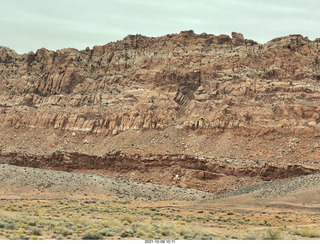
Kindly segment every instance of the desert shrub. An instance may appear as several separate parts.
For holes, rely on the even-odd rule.
[[[81,238],[84,240],[102,240],[103,238],[102,234],[98,232],[94,231],[89,231]]]
[[[194,218],[191,216],[187,216],[183,218],[180,220],[187,222],[187,223],[191,223],[192,222]]]
[[[216,239],[216,236],[213,234],[205,233],[201,235],[199,239],[198,237],[197,239],[206,240],[211,240]],[[224,238],[220,238],[218,239],[222,239]]]
[[[55,239],[58,240],[63,240],[64,239],[62,235],[56,235]]]
[[[256,240],[260,239],[259,234],[255,231],[250,230],[252,231],[247,231],[242,238],[245,240]]]
[[[281,240],[283,239],[282,235],[282,231],[279,229],[268,229],[264,235],[263,234],[263,239],[266,240]]]
[[[5,223],[4,222],[0,222],[0,229],[4,229],[5,227]]]
[[[108,228],[103,229],[100,233],[104,236],[109,237],[115,236],[114,235],[113,231]]]
[[[198,233],[191,232],[187,232],[189,233],[185,233],[183,236],[183,239],[190,240],[194,240],[197,234]]]
[[[37,208],[36,208],[33,210],[35,215],[37,216],[41,216],[46,212],[45,209]]]
[[[130,216],[126,215],[124,216],[120,219],[122,223],[127,222],[128,223],[132,223],[133,222],[133,218]]]
[[[112,226],[111,228],[110,226],[110,231],[114,233],[120,233],[122,229],[121,227],[117,226]]]
[[[130,223],[126,221],[123,221],[122,224],[125,225],[129,225]]]
[[[20,230],[16,231],[13,233],[12,234],[9,238],[11,240],[23,240],[24,238],[23,232],[21,228]]]
[[[140,228],[140,230],[139,228],[136,232],[136,236],[140,238],[144,237],[146,234],[144,230]]]
[[[29,220],[27,223],[28,225],[33,226],[37,226],[37,222],[34,220]]]
[[[17,229],[17,227],[16,223],[9,221],[11,222],[8,222],[5,226],[6,229],[15,230]]]
[[[259,225],[271,226],[271,225],[270,222],[269,224],[267,220],[263,219],[262,219],[258,222],[258,226]]]
[[[309,227],[297,228],[297,227],[290,231],[290,233],[295,235],[299,235],[303,237],[312,238],[320,237],[320,230],[316,228],[307,226]]]
[[[150,218],[154,221],[157,221],[163,219],[159,216],[152,216],[152,218]],[[179,218],[178,218],[174,220],[179,220]]]
[[[101,224],[103,227],[108,228],[113,224],[109,221],[102,221]]]
[[[39,236],[43,235],[42,234],[42,233],[41,229],[37,228],[35,228],[31,230],[32,235]]]
[[[154,231],[149,231],[147,234],[147,238],[150,239],[155,239],[155,236],[156,232]]]
[[[170,239],[179,239],[180,236],[179,233],[177,233],[174,229],[170,229],[169,231],[169,235]]]
[[[23,240],[29,240],[29,236],[27,235],[20,235],[20,239]]]
[[[72,235],[72,231],[65,229],[67,230],[63,230],[61,233],[64,237],[68,237],[66,236]]]
[[[163,238],[163,236],[159,233],[155,233],[154,237],[153,235],[154,239],[157,239],[158,240]]]
[[[19,236],[17,234],[13,234],[9,236],[9,240],[20,240]]]
[[[134,236],[134,232],[130,229],[126,229],[128,230],[124,230],[121,234],[121,237],[125,238],[126,237],[133,237]]]
[[[165,228],[161,228],[158,230],[161,235],[164,236],[169,236],[170,232],[170,230],[171,229],[167,228],[163,227]]]

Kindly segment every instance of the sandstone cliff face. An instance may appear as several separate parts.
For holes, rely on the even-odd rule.
[[[95,133],[115,134],[123,130],[150,128],[150,129],[174,126],[181,128],[223,130],[229,128],[243,128],[246,132],[286,128],[296,131],[303,127],[310,128],[315,134],[319,123],[318,90],[318,83],[320,79],[320,67],[319,40],[311,41],[299,35],[294,35],[275,39],[264,45],[243,38],[242,34],[232,32],[232,38],[226,35],[217,36],[204,34],[197,35],[189,30],[176,35],[169,35],[158,38],[150,38],[139,35],[127,37],[121,41],[80,51],[73,49],[65,49],[55,52],[41,49],[34,53],[19,55],[7,48],[1,48],[0,64],[1,94],[0,101],[2,126],[29,127],[49,127],[62,130],[89,131]],[[15,112],[18,107],[20,112]]]
[[[219,158],[228,158],[245,164],[256,160],[272,162],[301,162],[305,159],[310,165],[318,161],[320,154],[318,140],[320,125],[319,85],[320,79],[320,38],[313,41],[300,35],[293,35],[274,39],[263,45],[251,40],[245,39],[241,33],[215,36],[204,33],[196,34],[192,31],[184,31],[179,34],[172,34],[157,38],[151,38],[139,35],[130,35],[120,41],[79,51],[71,48],[55,51],[43,49],[21,55],[8,48],[0,47],[0,125],[1,131],[0,149],[4,152],[27,152],[37,154],[52,153],[57,150],[95,155],[103,155],[113,150],[122,150],[130,154],[183,154]]]

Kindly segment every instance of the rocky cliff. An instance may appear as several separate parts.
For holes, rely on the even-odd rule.
[[[317,170],[320,156],[320,107],[319,103],[320,61],[320,39],[312,40],[300,35],[292,35],[274,39],[262,45],[252,40],[245,39],[241,33],[225,35],[196,34],[192,31],[184,31],[179,34],[172,34],[157,38],[152,38],[139,35],[130,35],[120,41],[79,51],[71,48],[54,51],[44,49],[20,55],[8,48],[0,47],[0,149],[3,157],[13,154],[28,157],[53,157],[57,151],[67,155],[73,153],[106,159],[108,155],[120,152],[130,158],[135,155],[168,157],[172,165],[183,165],[183,159],[175,160],[173,155],[185,155],[196,159],[201,158],[211,161],[231,163],[235,167],[264,167],[268,164],[286,168],[288,164],[295,164],[297,168],[308,167]],[[180,166],[181,170],[171,172],[169,166],[161,173],[165,178],[160,183],[176,184],[189,167]],[[104,173],[121,172],[121,168],[107,166]],[[204,170],[197,163],[199,171],[226,174],[216,169]],[[78,170],[93,169],[87,161]],[[161,165],[163,161],[154,159],[150,165]],[[78,164],[67,157],[60,162]],[[142,174],[140,167],[135,167],[137,175]],[[142,161],[131,160],[130,164],[137,164]],[[190,182],[190,173],[184,182]],[[197,177],[202,180],[203,185],[206,177]],[[266,178],[258,177],[260,181]]]

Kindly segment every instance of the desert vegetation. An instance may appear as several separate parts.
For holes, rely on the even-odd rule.
[[[240,239],[315,239],[320,237],[320,226],[315,219],[306,220],[302,215],[286,214],[280,214],[226,211],[213,211],[189,209],[183,208],[177,203],[153,205],[155,203],[137,203],[128,201],[89,199],[74,199],[32,200],[24,199],[14,200],[2,199],[0,207],[0,239],[27,240],[55,239],[60,240],[66,239],[87,240],[118,239],[177,239],[190,240]],[[301,221],[312,224],[300,226]]]

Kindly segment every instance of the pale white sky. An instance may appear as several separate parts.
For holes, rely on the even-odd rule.
[[[320,0],[314,0],[171,0],[28,0],[0,0],[1,5],[0,12],[0,45],[9,47],[20,53],[36,50],[43,47],[53,50],[71,47],[81,50],[96,45],[102,45],[112,41],[120,40],[129,34],[140,34],[148,36],[160,36],[192,29],[197,33],[205,32],[209,34],[230,34],[234,31],[243,33],[246,38],[264,43],[276,37],[292,34],[301,34],[308,37],[312,40],[320,36]]]

